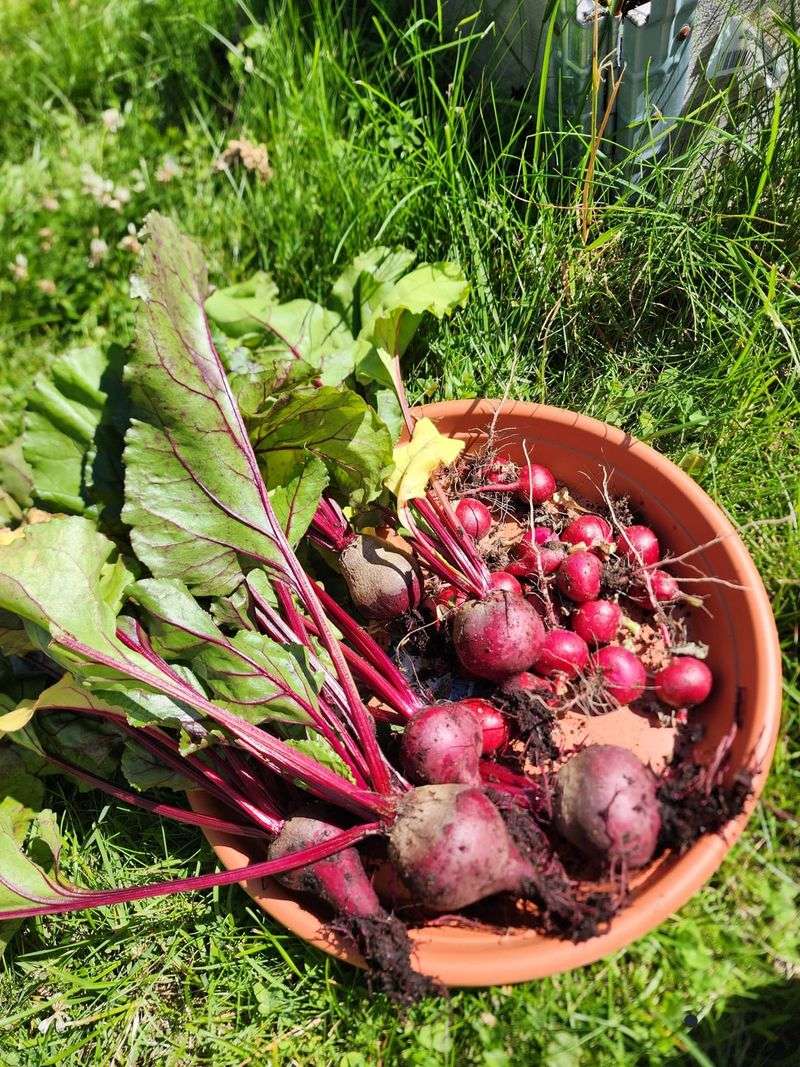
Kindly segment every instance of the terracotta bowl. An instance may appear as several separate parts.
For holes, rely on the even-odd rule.
[[[764,785],[772,759],[779,723],[781,692],[780,652],[769,600],[753,562],[730,522],[693,480],[663,456],[610,425],[564,410],[542,405],[481,400],[448,402],[426,406],[416,413],[433,419],[441,431],[479,445],[494,417],[498,445],[516,460],[523,460],[523,440],[532,458],[550,467],[558,478],[589,498],[598,499],[603,467],[608,471],[613,495],[628,495],[674,556],[700,545],[709,545],[690,560],[695,568],[741,587],[699,582],[688,588],[704,596],[711,615],[698,611],[693,618],[693,635],[710,645],[709,664],[716,680],[713,696],[698,713],[708,729],[700,753],[705,759],[730,727],[738,700],[742,724],[732,748],[731,773],[746,765],[758,767],[748,808],[719,834],[704,837],[680,858],[665,856],[638,875],[630,901],[601,936],[579,944],[548,938],[527,929],[422,928],[412,931],[418,969],[451,986],[483,986],[541,978],[590,963],[624,947],[650,931],[681,907],[714,873],[741,833]],[[625,744],[655,765],[669,757],[672,732],[625,708],[605,716],[568,721],[561,726],[569,736]],[[359,965],[360,961],[325,932],[323,915],[307,900],[293,897],[271,880],[244,883],[243,888],[264,911],[302,938],[326,952]],[[257,844],[208,831],[207,836],[223,866],[233,869],[264,858]],[[195,794],[192,804],[209,812],[214,808],[208,796]],[[683,575],[696,577],[698,572],[684,567]]]

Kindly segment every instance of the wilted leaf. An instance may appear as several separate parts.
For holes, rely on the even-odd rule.
[[[453,462],[464,448],[464,442],[449,438],[439,432],[429,418],[423,418],[416,422],[410,443],[394,447],[394,468],[385,481],[386,487],[397,497],[398,503],[402,504],[414,498],[424,496],[432,474],[441,466],[446,466]]]

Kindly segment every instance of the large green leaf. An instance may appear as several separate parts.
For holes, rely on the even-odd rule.
[[[127,417],[127,401],[120,381],[124,352],[119,346],[112,345],[106,350],[96,346],[72,350],[55,361],[49,370],[38,375],[27,401],[23,439],[24,457],[31,470],[32,493],[36,501],[56,511],[78,514],[86,512],[97,514],[107,508],[109,521],[115,520],[121,506],[122,482],[121,452]]]
[[[193,671],[205,681],[218,703],[251,722],[270,720],[306,723],[310,721],[306,706],[316,706],[317,695],[323,680],[321,673],[312,671],[306,648],[298,644],[280,644],[262,635],[245,630],[229,638],[218,627],[211,616],[199,606],[184,584],[178,581],[161,579],[140,581],[132,590],[132,595],[149,617],[154,644],[162,653],[181,658],[190,663]]]
[[[296,546],[306,532],[317,509],[323,491],[330,482],[328,469],[322,459],[314,455],[299,455],[294,465],[281,463],[279,483],[269,487],[270,500],[274,511],[291,545]]]
[[[44,801],[44,787],[40,779],[28,771],[22,752],[5,743],[0,749],[0,837],[5,837],[17,847],[24,842],[31,826],[41,809]],[[0,922],[0,957],[21,923],[17,921]],[[4,892],[4,887],[0,884],[0,899]]]
[[[372,408],[358,395],[347,389],[323,388],[298,390],[290,397],[276,403],[251,423],[253,443],[268,486],[285,484],[299,464],[313,456],[326,465],[333,489],[355,503],[363,503],[377,496],[383,477],[391,465],[391,436]]]
[[[24,456],[22,437],[19,437],[10,444],[0,449],[0,485],[6,494],[21,508],[29,507],[32,503],[32,491],[33,485],[31,469]]]
[[[243,570],[240,557],[280,568],[280,559],[271,536],[272,517],[265,510],[261,486],[246,431],[210,336],[203,305],[207,290],[206,268],[200,249],[163,216],[148,216],[148,235],[138,287],[142,300],[137,316],[137,345],[126,371],[134,407],[126,448],[125,521],[130,524],[133,550],[157,577],[181,577],[197,594],[226,595],[240,582]]]
[[[330,304],[343,318],[354,336],[358,336],[364,324],[371,321],[376,311],[385,305],[386,296],[397,281],[405,275],[415,260],[415,253],[403,248],[393,250],[383,246],[377,246],[356,257],[335,282],[331,291]]]
[[[262,332],[263,322],[270,308],[278,301],[278,289],[269,273],[259,270],[247,280],[225,288],[215,290],[206,300],[205,305],[208,316],[223,332],[232,337],[241,337],[248,334]]]
[[[97,531],[92,522],[82,517],[63,517],[24,528],[24,535],[0,551],[0,608],[21,617],[33,642],[68,670],[72,671],[83,683],[140,722],[155,719],[197,730],[198,715],[182,703],[163,693],[164,679],[146,656],[122,642],[117,635],[118,620],[114,606],[103,595],[102,578],[115,545]]]
[[[429,313],[438,318],[451,314],[456,308],[466,303],[470,287],[460,267],[450,262],[423,264],[400,279],[386,292],[370,318],[364,321],[360,335],[392,355],[403,355],[424,314]]]

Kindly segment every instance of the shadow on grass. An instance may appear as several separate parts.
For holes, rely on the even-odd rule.
[[[729,998],[699,1022],[687,1014],[685,1035],[681,1043],[686,1051],[667,1061],[667,1067],[794,1067],[800,1064],[800,977],[755,988],[749,993]]]

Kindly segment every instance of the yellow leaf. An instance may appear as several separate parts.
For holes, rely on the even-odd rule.
[[[18,527],[13,530],[7,527],[2,527],[0,530],[0,546],[7,546],[24,536],[24,531],[23,527]]]
[[[0,736],[5,733],[9,733],[22,729],[30,720],[33,716],[36,709],[36,701],[28,699],[24,699],[13,711],[0,715]]]
[[[432,474],[441,466],[451,464],[464,448],[464,442],[452,439],[440,433],[430,419],[423,418],[416,422],[410,443],[394,447],[394,468],[383,484],[397,497],[399,504],[424,495]]]
[[[28,699],[21,701],[17,708],[0,716],[0,735],[22,729],[40,708],[63,708],[67,710],[78,710],[107,709],[109,706],[79,685],[70,674],[65,674],[56,683],[45,690],[34,700]]]

